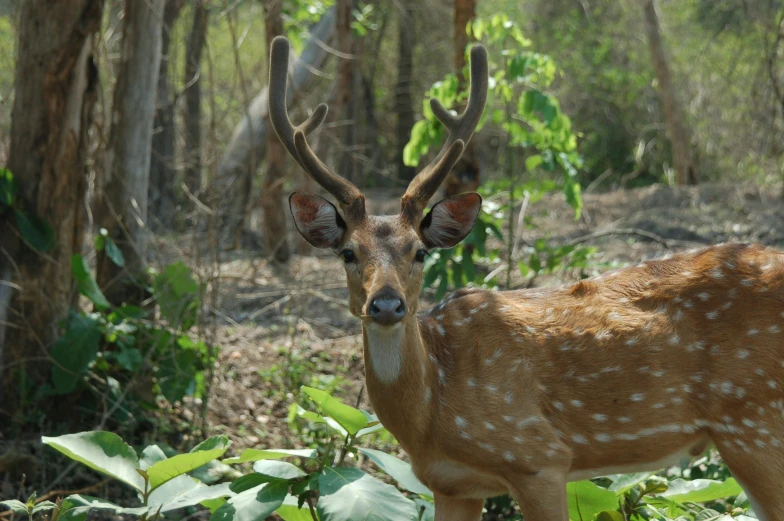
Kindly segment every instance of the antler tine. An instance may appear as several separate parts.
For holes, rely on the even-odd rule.
[[[480,120],[486,102],[488,87],[488,64],[487,51],[483,45],[474,45],[470,51],[471,84],[468,101],[464,112],[459,115],[453,115],[436,99],[430,99],[431,108],[435,116],[447,129],[449,134],[441,150],[431,163],[422,170],[411,182],[402,200],[402,211],[412,222],[421,219],[421,213],[460,157]]]
[[[326,103],[319,104],[311,116],[300,125],[294,126],[289,117],[286,104],[290,46],[289,42],[284,36],[279,36],[272,40],[270,62],[269,93],[268,99],[270,120],[273,128],[284,146],[297,161],[306,173],[336,198],[345,211],[350,207],[360,206],[364,209],[363,196],[359,189],[350,182],[334,173],[321,162],[306,142],[305,137],[321,125],[328,111]],[[355,208],[354,214],[360,209]]]

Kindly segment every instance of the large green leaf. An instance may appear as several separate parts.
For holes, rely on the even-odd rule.
[[[229,483],[221,483],[221,484],[210,486],[196,486],[189,491],[168,499],[162,506],[161,512],[164,513],[177,509],[204,503],[204,502],[220,498],[231,497],[234,495],[229,488]]]
[[[74,390],[80,374],[84,372],[95,359],[97,355],[101,334],[98,322],[90,316],[73,313],[69,317],[65,335],[57,340],[52,348],[51,355],[54,362],[52,366],[52,381],[56,391],[60,394],[67,394]]]
[[[355,408],[344,404],[324,391],[305,386],[300,389],[312,399],[316,403],[323,413],[331,417],[336,421],[352,435],[354,435],[368,424],[368,419],[362,412]]]
[[[83,521],[91,510],[107,510],[117,514],[127,514],[135,516],[140,516],[148,512],[148,508],[144,507],[123,507],[102,499],[83,495],[77,494],[66,497],[61,504],[61,512],[58,519],[65,521]]]
[[[377,450],[364,448],[357,449],[364,454],[387,474],[396,480],[401,487],[411,492],[432,497],[433,493],[423,484],[418,479],[414,474],[409,464],[389,454]]]
[[[55,231],[49,223],[35,215],[31,213],[15,210],[14,212],[19,232],[23,239],[34,249],[41,252],[47,252],[54,248],[56,238]]]
[[[276,514],[281,517],[285,521],[314,521],[308,506],[303,506],[303,508],[299,508],[298,503],[298,497],[287,495],[282,504],[276,511]]]
[[[318,477],[320,498],[316,507],[321,521],[350,521],[359,520],[396,521],[417,520],[417,513],[415,504],[403,495],[394,487],[378,480],[356,468],[328,467]]]
[[[288,483],[284,481],[279,481],[258,486],[248,490],[231,498],[211,515],[210,521],[263,521],[279,507],[281,506],[288,490]]]
[[[28,508],[26,504],[18,500],[7,500],[5,501],[0,501],[0,505],[6,506],[7,507],[14,512],[18,514],[25,515],[25,517],[28,513]]]
[[[180,454],[155,463],[146,469],[149,478],[150,490],[154,490],[171,479],[193,470],[223,455],[230,445],[230,441],[226,435],[212,437],[206,440],[193,449],[190,453]]]
[[[81,463],[97,471],[113,477],[130,485],[140,492],[144,492],[144,478],[137,472],[138,464],[138,458],[136,452],[117,435],[113,433],[104,431],[89,431],[75,434],[70,434],[57,437],[42,437],[42,443],[49,445],[72,459]]]
[[[643,472],[639,473],[622,474],[606,476],[614,482],[607,488],[617,494],[615,495],[620,495],[637,485],[643,482],[654,473],[648,472]]]
[[[731,496],[736,496],[742,492],[741,488],[732,477],[723,482],[714,480],[700,479],[688,481],[681,479],[670,480],[668,489],[658,495],[680,503],[690,502],[699,503],[725,498]]]
[[[254,463],[253,468],[256,473],[275,479],[286,480],[292,480],[301,478],[307,475],[301,469],[290,463],[282,461],[265,460]]]
[[[618,507],[618,499],[614,492],[600,487],[589,481],[585,481],[571,482],[567,484],[567,492],[570,521],[593,521],[600,512],[616,510]]]
[[[234,464],[248,462],[253,462],[263,460],[274,460],[292,457],[299,457],[312,459],[317,458],[317,451],[314,449],[247,449],[238,457],[227,458],[221,462],[228,464]]]
[[[95,305],[96,309],[101,310],[107,309],[110,305],[98,286],[91,273],[82,255],[78,254],[73,254],[71,261],[72,273],[77,284],[77,288],[81,294],[87,297]]]

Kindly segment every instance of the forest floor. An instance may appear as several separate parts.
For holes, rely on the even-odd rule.
[[[226,324],[218,330],[216,339],[222,350],[207,419],[213,430],[227,433],[234,441],[233,450],[251,447],[293,446],[297,443],[287,424],[288,409],[299,385],[338,386],[336,394],[348,403],[355,403],[364,379],[360,322],[349,314],[343,266],[331,253],[317,254],[315,250],[306,256],[295,256],[288,267],[275,266],[244,252],[235,252],[223,264],[218,306]],[[535,227],[526,229],[522,239],[530,243],[541,237],[558,244],[581,239],[598,250],[591,260],[590,274],[697,246],[731,241],[758,242],[774,246],[784,246],[784,203],[779,189],[721,185],[704,185],[692,188],[650,187],[584,196],[584,215],[577,221],[560,194],[553,194],[530,206],[527,211]],[[397,199],[369,195],[369,211],[376,213],[395,213]],[[579,280],[579,273],[567,271],[536,279],[536,285],[555,285]],[[426,309],[433,303],[426,292],[420,309]],[[371,409],[365,396],[361,407]]]

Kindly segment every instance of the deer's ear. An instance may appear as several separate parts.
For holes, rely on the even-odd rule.
[[[307,242],[318,248],[337,248],[344,240],[347,229],[346,224],[334,205],[322,198],[314,195],[294,192],[289,198],[290,208],[297,229]]]
[[[421,222],[420,229],[420,235],[427,248],[450,248],[456,245],[466,237],[472,229],[481,208],[482,199],[477,193],[466,193],[445,199],[435,204]]]

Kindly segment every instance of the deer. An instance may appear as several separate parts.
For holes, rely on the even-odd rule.
[[[462,114],[452,114],[437,100],[430,101],[433,112],[449,133],[441,150],[412,180],[401,199],[400,214],[389,216],[368,215],[364,195],[355,185],[330,170],[315,154],[305,138],[323,122],[328,107],[321,103],[303,123],[294,127],[288,116],[286,101],[289,42],[282,36],[272,42],[269,69],[269,111],[271,123],[284,146],[304,171],[337,200],[337,206],[319,196],[296,192],[288,198],[296,230],[314,247],[331,250],[344,262],[351,313],[361,320],[367,394],[375,413],[408,454],[414,474],[434,493],[436,521],[478,521],[485,498],[510,492],[528,521],[568,521],[567,482],[604,475],[662,469],[715,445],[761,520],[784,520],[784,321],[784,253],[759,245],[728,243],[652,260],[557,288],[494,291],[472,288],[458,290],[427,311],[418,312],[424,261],[431,249],[454,247],[470,233],[480,211],[482,198],[472,191],[443,199],[424,212],[472,136],[484,109],[488,85],[487,51],[480,44],[471,47],[469,100]]]

